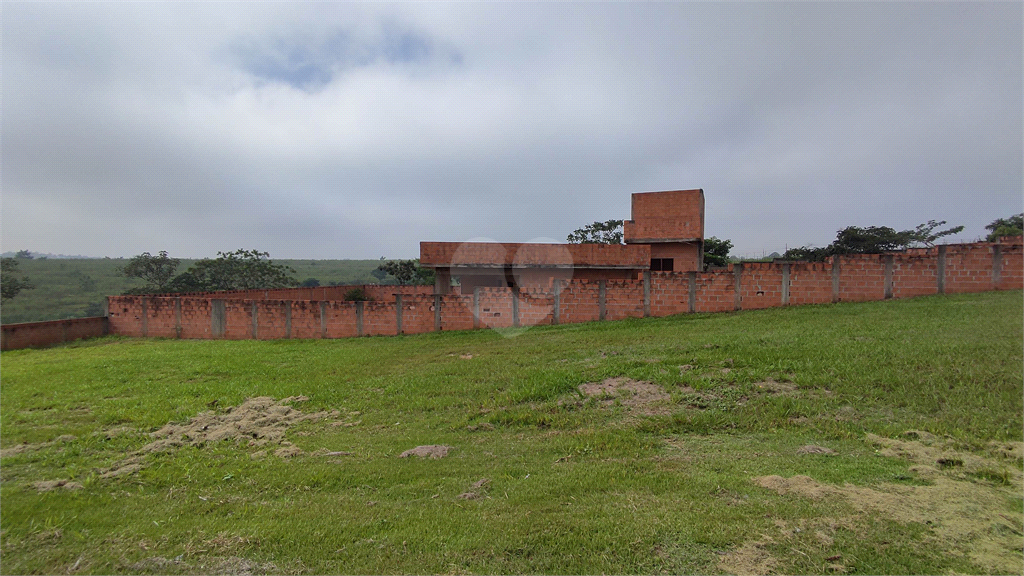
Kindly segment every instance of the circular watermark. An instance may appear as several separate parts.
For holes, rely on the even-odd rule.
[[[546,237],[535,238],[523,243],[500,243],[488,238],[478,237],[459,244],[452,254],[449,268],[452,279],[457,279],[461,290],[463,305],[469,306],[473,315],[474,327],[489,328],[509,338],[517,336],[536,325],[552,324],[559,313],[555,310],[557,289],[571,281],[575,271],[575,261],[568,245]]]

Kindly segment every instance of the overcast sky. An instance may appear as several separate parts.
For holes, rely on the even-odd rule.
[[[592,221],[629,217],[630,193],[703,187],[706,198],[706,235],[732,239],[739,254],[754,255],[806,244],[827,245],[844,226],[884,225],[904,230],[933,218],[965,225],[966,241],[983,235],[985,223],[1022,211],[1022,3],[622,3],[570,4],[28,3],[3,2],[2,18],[2,247],[9,249],[112,257],[165,250],[178,257],[202,257],[240,248],[258,248],[278,258],[417,258],[419,240],[563,241],[570,231]]]

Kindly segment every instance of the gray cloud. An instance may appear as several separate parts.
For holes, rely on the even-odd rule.
[[[966,225],[966,240],[982,234],[984,223],[1022,210],[1022,9],[1019,3],[682,3],[674,4],[383,5],[375,4],[6,4],[3,19],[2,248],[118,256],[165,249],[185,258],[253,246],[282,258],[413,257],[421,240],[460,240],[483,236],[511,242],[564,235],[589,221],[628,216],[630,192],[703,187],[707,198],[707,235],[732,238],[740,253],[758,254],[800,244],[826,244],[846,225],[888,225],[903,229],[934,218]]]

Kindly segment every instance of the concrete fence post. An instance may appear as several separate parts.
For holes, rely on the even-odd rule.
[[[328,330],[327,329],[327,301],[319,301],[319,307],[321,330],[321,339],[326,339]]]
[[[511,287],[512,309],[512,315],[513,327],[520,327],[519,296],[519,291],[517,287]]]
[[[599,282],[599,320],[605,320],[606,312],[606,280],[602,279]]]
[[[688,313],[695,313],[696,293],[696,281],[697,271],[690,271],[688,274],[689,287],[688,292]]]
[[[178,339],[182,338],[182,314],[181,297],[175,297],[175,335]]]
[[[649,269],[643,272],[643,317],[650,317],[651,313],[651,277]]]
[[[475,287],[473,290],[473,328],[476,329],[480,327],[480,305],[479,288]]]
[[[259,335],[258,324],[259,326],[258,311],[258,301],[254,299],[251,303],[251,339],[258,340]]]
[[[734,310],[742,310],[742,305],[741,291],[742,281],[743,265],[741,263],[733,264],[734,288]]]
[[[884,267],[884,299],[891,299],[893,296],[893,280],[894,256],[890,254],[883,257]]]
[[[221,299],[210,300],[211,310],[211,338],[223,338],[226,331],[226,318],[225,301]]]
[[[840,258],[837,256],[832,256],[832,302],[835,303],[840,300],[840,283],[841,267]]]
[[[395,294],[396,312],[396,334],[401,335],[403,331],[402,323],[403,307],[403,295],[399,293]]]
[[[999,289],[999,285],[1001,280],[1002,260],[1001,247],[998,243],[993,246],[992,283],[992,289],[995,290]]]
[[[285,300],[283,306],[284,304],[285,318],[285,331],[287,340],[292,338],[292,300]]]
[[[561,284],[561,280],[555,279],[553,283],[553,301],[552,324],[557,326],[560,322],[560,316]]]
[[[790,296],[791,270],[791,263],[784,263],[782,266],[782,306],[789,306]]]
[[[937,294],[945,294],[946,253],[947,246],[941,244],[937,249]]]
[[[441,310],[442,298],[440,294],[434,294],[434,331],[442,331],[442,315]]]
[[[141,301],[141,333],[142,337],[148,337],[148,308],[146,296],[140,297]]]
[[[364,301],[356,301],[355,305],[356,319],[357,336],[364,336],[364,324],[363,320],[364,312]]]

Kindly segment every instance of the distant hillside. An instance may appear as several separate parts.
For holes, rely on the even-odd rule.
[[[105,296],[118,295],[131,288],[142,286],[141,282],[130,280],[120,275],[116,270],[126,264],[127,259],[70,257],[66,258],[36,257],[32,259],[19,259],[19,275],[27,276],[37,288],[24,291],[13,299],[5,303],[0,311],[0,321],[5,324],[12,323],[53,320],[101,315]],[[369,274],[381,263],[377,260],[295,260],[273,259],[278,263],[294,268],[299,282],[313,277],[323,285],[376,283],[377,279]],[[182,260],[178,272],[184,272],[195,260]]]

